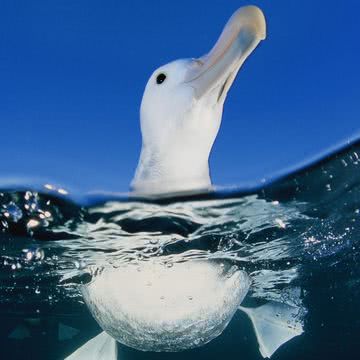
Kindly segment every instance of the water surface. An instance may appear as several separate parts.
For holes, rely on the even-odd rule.
[[[85,196],[74,194],[50,184],[42,186],[6,186],[0,192],[0,239],[1,243],[0,264],[0,309],[1,315],[0,336],[2,358],[21,359],[63,359],[101,331],[84,303],[79,286],[87,283],[105,267],[145,261],[156,258],[169,268],[177,261],[217,260],[231,263],[248,273],[253,281],[244,304],[253,307],[272,300],[300,307],[304,324],[304,333],[285,344],[274,354],[273,359],[298,359],[300,352],[305,359],[324,357],[335,360],[340,357],[357,358],[358,335],[360,330],[360,275],[359,262],[360,210],[360,142],[355,142],[310,166],[253,188],[221,190],[205,194],[153,200],[136,199],[123,196],[96,194]],[[251,322],[243,313],[238,312],[222,335],[203,347],[180,353],[143,353],[123,346],[119,346],[119,359],[183,359],[185,355],[191,359],[234,358],[261,359]]]

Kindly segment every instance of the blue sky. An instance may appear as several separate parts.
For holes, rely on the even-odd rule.
[[[138,114],[143,89],[152,71],[160,65],[179,58],[200,56],[210,50],[227,20],[238,7],[250,3],[239,0],[125,1],[61,0],[1,0],[0,5],[0,110],[1,138],[0,178],[43,178],[84,191],[99,190],[126,191],[136,166],[141,143]],[[356,1],[295,1],[252,1],[264,10],[268,24],[268,37],[248,60],[239,75],[227,99],[221,128],[210,161],[214,183],[221,185],[240,184],[254,181],[297,164],[359,133],[360,96],[360,58],[359,23],[360,3]]]

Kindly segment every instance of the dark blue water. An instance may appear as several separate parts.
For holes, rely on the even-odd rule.
[[[162,259],[166,262],[222,259],[232,263],[247,273],[252,279],[251,287],[245,299],[245,305],[254,306],[271,301],[297,304],[302,310],[304,333],[287,342],[276,351],[272,359],[360,358],[357,352],[360,329],[360,259],[359,248],[360,226],[360,142],[354,142],[316,163],[295,172],[253,188],[234,190],[223,190],[205,194],[153,200],[145,200],[102,194],[85,196],[69,193],[50,184],[39,186],[4,187],[0,194],[1,281],[0,286],[0,359],[63,359],[102,331],[85,304],[80,291],[81,284],[88,284],[103,267],[138,262],[153,258]],[[146,353],[118,345],[118,359],[213,359],[223,357],[230,359],[262,359],[250,319],[243,313],[237,312],[223,334],[202,347],[178,353]]]

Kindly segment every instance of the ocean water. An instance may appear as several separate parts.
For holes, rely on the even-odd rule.
[[[360,328],[360,255],[359,251],[360,223],[360,142],[354,142],[309,166],[258,186],[245,189],[224,189],[205,194],[148,200],[103,194],[80,196],[50,184],[39,186],[4,186],[0,192],[0,239],[1,243],[0,264],[0,359],[64,359],[101,331],[84,300],[81,289],[99,276],[104,269],[131,266],[155,259],[170,269],[179,262],[218,261],[234,266],[249,275],[251,283],[244,302],[245,306],[254,307],[271,302],[287,304],[299,308],[298,319],[303,328],[303,333],[285,343],[273,354],[272,359],[341,359],[359,359],[358,348]],[[175,353],[159,352],[142,352],[122,345],[118,346],[118,359],[216,359],[220,357],[231,359],[262,359],[252,323],[243,312],[238,311],[221,335],[203,346]],[[122,285],[114,281],[114,287]]]

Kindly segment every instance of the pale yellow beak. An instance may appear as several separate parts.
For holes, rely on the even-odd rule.
[[[246,6],[237,10],[228,21],[218,40],[209,53],[193,61],[193,65],[189,70],[186,80],[195,90],[195,95],[197,99],[210,91],[219,87],[219,99],[226,96],[227,92],[235,78],[237,73],[244,62],[261,41],[265,39],[266,35],[266,21],[263,13],[257,6]]]

